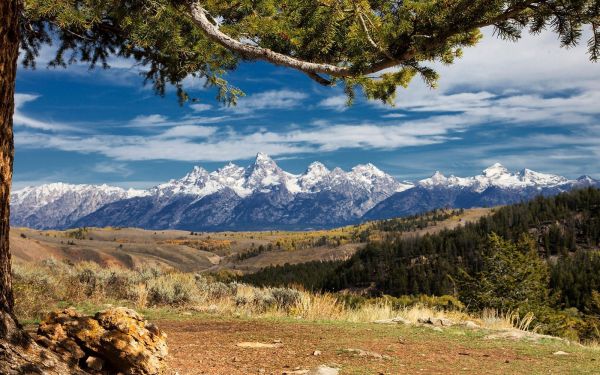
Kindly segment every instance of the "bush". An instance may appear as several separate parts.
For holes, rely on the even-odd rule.
[[[176,273],[170,273],[148,281],[148,303],[151,305],[175,305],[175,306],[198,301],[198,289],[196,285],[196,281],[194,276],[190,274]]]
[[[298,290],[287,288],[275,288],[270,290],[273,297],[276,302],[277,306],[282,309],[287,310],[295,306],[300,302],[301,298],[301,294]]]

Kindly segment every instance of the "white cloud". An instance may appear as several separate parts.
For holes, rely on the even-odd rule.
[[[152,114],[148,115],[141,115],[137,116],[129,122],[133,125],[140,125],[144,126],[161,124],[165,123],[168,119],[166,116],[158,114]]]
[[[275,90],[267,91],[239,98],[238,101],[237,106],[227,107],[225,109],[238,114],[248,114],[264,110],[270,110],[277,109],[281,110],[290,109],[300,106],[303,100],[307,98],[307,94],[301,92],[284,89],[285,90]]]
[[[13,122],[15,127],[25,127],[47,131],[70,130],[77,130],[77,128],[69,125],[58,122],[39,120],[29,116],[23,113],[23,107],[28,103],[34,101],[39,98],[39,96],[30,94],[17,93],[14,95],[15,105],[15,109],[13,117]]]
[[[209,127],[192,125],[182,125],[173,127],[160,134],[160,137],[165,139],[172,138],[205,138],[210,136],[216,133],[217,128],[213,127]]]
[[[92,167],[92,171],[103,174],[116,174],[120,175],[124,177],[130,176],[133,172],[125,163],[109,162],[101,162],[96,164]]]
[[[325,99],[320,102],[319,106],[331,109],[340,112],[347,111],[348,107],[347,103],[348,99],[346,95],[339,95],[335,96],[332,96]]]
[[[212,105],[201,103],[197,103],[199,104],[191,104],[190,107],[191,108],[196,112],[200,112],[207,111],[211,109],[212,109]]]

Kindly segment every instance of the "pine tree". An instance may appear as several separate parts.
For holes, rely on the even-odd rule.
[[[506,240],[495,234],[490,234],[484,258],[482,271],[471,277],[462,290],[464,296],[462,300],[471,306],[481,308],[491,308],[504,312],[520,311],[524,313],[538,310],[547,304],[549,275],[548,266],[537,254],[537,246],[530,237],[524,236],[516,243]]]

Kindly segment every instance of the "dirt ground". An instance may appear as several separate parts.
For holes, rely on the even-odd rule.
[[[170,352],[169,365],[173,374],[289,374],[323,365],[342,369],[340,374],[521,374],[548,374],[593,373],[589,369],[595,358],[585,353],[573,353],[567,359],[552,355],[557,347],[527,343],[517,344],[510,342],[485,340],[481,337],[470,337],[460,332],[449,332],[439,333],[427,328],[340,323],[336,324],[271,321],[202,319],[185,321],[158,321],[159,326],[167,333]],[[276,345],[272,348],[243,348],[236,345],[242,342],[257,342]],[[347,352],[346,349],[358,349],[378,354],[385,358]],[[321,355],[314,355],[314,351],[320,351]],[[578,368],[576,362],[583,366]]]

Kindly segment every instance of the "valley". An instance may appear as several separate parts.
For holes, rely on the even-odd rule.
[[[150,266],[165,267],[186,272],[203,272],[234,271],[244,273],[256,271],[268,266],[303,263],[314,261],[346,260],[366,244],[366,237],[360,235],[373,224],[368,222],[360,225],[342,227],[329,230],[292,232],[286,231],[238,232],[194,232],[174,230],[155,231],[132,228],[82,228],[66,230],[40,230],[15,227],[10,232],[11,250],[15,262],[39,262],[49,258],[67,262],[93,262],[105,267],[116,266],[130,269]],[[474,221],[490,213],[492,209],[479,208],[457,212],[451,212],[452,216],[440,221],[430,221],[420,228],[403,233],[404,236],[418,236],[456,227]],[[381,233],[377,231],[370,231],[370,240],[376,240]]]

